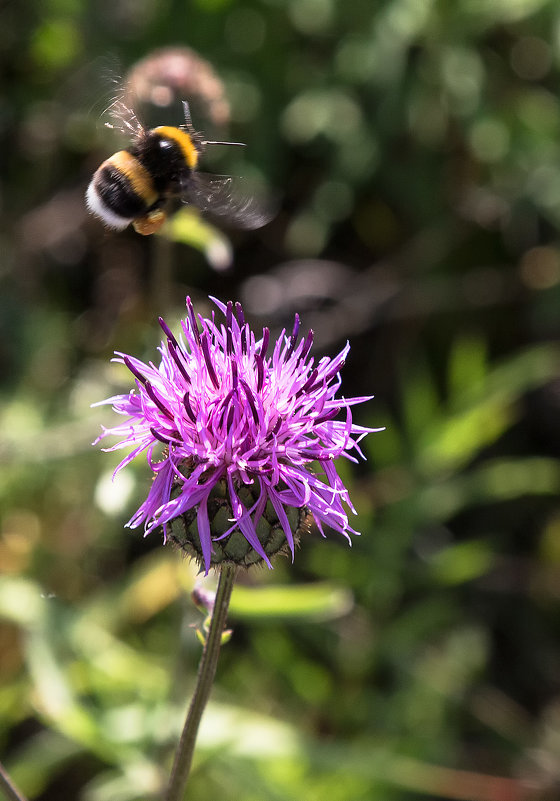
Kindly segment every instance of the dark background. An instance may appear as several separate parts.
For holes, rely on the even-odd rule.
[[[194,679],[200,648],[192,626],[203,621],[189,599],[196,570],[158,538],[122,528],[146,494],[149,474],[142,459],[112,486],[110,478],[118,456],[90,447],[102,424],[113,425],[112,411],[89,405],[131,386],[125,371],[109,363],[114,349],[155,360],[160,313],[174,327],[189,293],[201,313],[210,310],[208,295],[241,301],[255,328],[290,326],[295,310],[316,335],[316,353],[336,354],[350,338],[352,349],[343,374],[345,394],[377,396],[354,412],[358,424],[388,427],[364,441],[368,462],[340,465],[358,511],[355,526],[362,534],[350,550],[341,537],[310,534],[295,558],[245,575],[232,603],[233,638],[222,654],[213,699],[204,720],[189,796],[200,801],[414,801],[421,798],[472,801],[553,801],[560,796],[560,445],[559,318],[560,296],[560,10],[553,0],[431,2],[416,0],[200,0],[192,3],[148,0],[9,2],[0,5],[0,379],[0,753],[25,793],[38,800],[130,801],[157,797]],[[181,122],[180,99],[190,99],[195,124],[210,136],[244,141],[246,149],[209,149],[204,169],[244,176],[278,213],[266,227],[248,232],[215,226],[186,210],[165,237],[109,232],[86,213],[82,196],[95,167],[121,145],[104,123],[117,76],[132,76],[132,88],[160,83],[170,55],[153,52],[168,46],[192,47],[199,55],[180,54],[184,71],[168,108],[145,104],[148,122]]]

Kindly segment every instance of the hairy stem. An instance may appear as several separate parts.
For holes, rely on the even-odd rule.
[[[217,591],[208,634],[199,666],[196,685],[175,757],[171,776],[164,801],[182,801],[190,772],[197,734],[202,715],[209,698],[216,670],[223,633],[226,621],[229,604],[237,570],[236,565],[224,564],[221,568]]]

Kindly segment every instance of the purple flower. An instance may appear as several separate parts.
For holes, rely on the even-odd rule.
[[[97,441],[108,435],[117,435],[121,441],[106,450],[133,448],[118,466],[117,472],[144,451],[154,476],[148,496],[127,525],[134,528],[144,523],[146,534],[161,526],[167,539],[177,518],[185,520],[185,527],[194,522],[200,557],[207,573],[220,543],[236,535],[270,566],[271,551],[264,547],[260,522],[274,514],[277,531],[294,556],[293,509],[310,511],[321,533],[325,524],[349,538],[356,533],[350,526],[343,504],[355,511],[333,461],[341,455],[356,462],[351,450],[362,456],[358,443],[366,434],[376,430],[352,423],[351,406],[371,398],[335,398],[341,384],[340,373],[349,349],[349,344],[333,359],[325,357],[316,362],[310,355],[313,332],[300,339],[298,314],[291,335],[284,333],[272,344],[267,327],[258,341],[246,322],[240,305],[212,300],[225,316],[225,324],[195,314],[189,297],[186,316],[182,323],[183,335],[178,341],[161,318],[159,322],[166,336],[159,349],[162,358],[158,367],[118,352],[115,361],[124,363],[135,377],[136,390],[104,400],[127,420],[103,431]],[[218,535],[213,523],[217,493],[229,510]]]

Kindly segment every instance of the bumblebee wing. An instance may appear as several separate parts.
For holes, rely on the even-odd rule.
[[[203,173],[197,171],[187,176],[183,183],[181,195],[185,202],[194,204],[200,211],[212,217],[217,217],[235,227],[250,230],[260,228],[269,222],[274,217],[274,212],[270,206],[251,190],[250,183],[241,178]]]
[[[130,139],[130,137],[139,138],[144,132],[144,127],[140,122],[136,114],[123,99],[120,95],[114,98],[104,112],[104,116],[108,118],[105,124],[109,128],[118,130]]]

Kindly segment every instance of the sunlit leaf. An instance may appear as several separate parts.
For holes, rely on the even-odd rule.
[[[447,417],[439,427],[432,426],[426,435],[418,457],[419,464],[426,473],[433,474],[443,470],[458,469],[483,448],[493,442],[509,428],[516,418],[515,410],[509,405],[499,401],[489,399],[462,413]]]
[[[162,230],[162,234],[173,241],[188,245],[201,252],[205,257],[211,267],[218,271],[226,270],[231,266],[233,257],[231,244],[228,238],[217,228],[201,217],[199,213],[191,208],[181,208],[167,222]]]
[[[318,583],[304,586],[270,586],[248,587],[237,585],[234,590],[230,607],[232,616],[244,619],[266,620],[270,618],[278,618],[290,620],[326,620],[336,618],[347,614],[353,603],[351,593],[344,589],[325,583]]]
[[[426,428],[419,447],[418,466],[428,475],[433,475],[443,470],[458,469],[482,449],[497,440],[516,420],[520,413],[517,404],[521,395],[557,377],[559,352],[553,347],[538,347],[521,353],[489,372],[485,379],[464,387],[463,392],[454,397],[450,413],[440,422],[436,421]]]
[[[0,616],[20,625],[27,626],[38,624],[45,612],[45,599],[38,584],[31,580],[18,577],[0,576]]]

